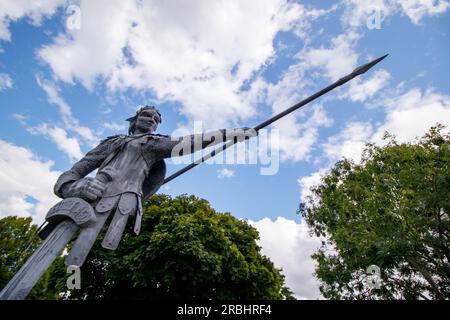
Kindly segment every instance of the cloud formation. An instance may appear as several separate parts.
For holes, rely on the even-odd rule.
[[[249,223],[259,231],[260,239],[258,243],[262,248],[262,253],[270,258],[274,263],[277,268],[283,268],[282,272],[286,277],[286,284],[294,293],[298,299],[317,299],[321,298],[318,283],[314,276],[315,263],[310,257],[320,247],[321,243],[319,238],[309,235],[308,228],[304,222],[297,223],[293,220],[287,219],[279,216],[275,221],[265,218],[258,221],[249,221]]]
[[[221,179],[226,178],[230,178],[234,176],[235,175],[235,171],[230,169],[224,168],[218,170],[218,178]]]
[[[77,139],[69,137],[65,130],[57,126],[50,126],[44,123],[36,127],[32,127],[27,129],[30,133],[35,134],[41,134],[47,137],[56,144],[57,148],[63,152],[69,157],[71,161],[79,160],[83,155],[81,151],[80,145]]]
[[[8,26],[13,22],[15,22],[23,18],[28,18],[33,25],[39,25],[44,17],[48,17],[54,14],[58,7],[66,3],[66,1],[64,0],[29,1],[25,0],[2,0],[0,8],[0,40],[11,41],[11,34]]]
[[[50,161],[44,161],[29,149],[17,146],[4,140],[0,140],[0,217],[9,215],[26,216],[31,216],[34,222],[39,224],[43,222],[48,209],[56,203],[58,199],[53,193],[53,186],[59,175],[61,173],[53,169],[54,162]]]
[[[387,70],[379,69],[374,72],[366,81],[361,78],[354,79],[350,82],[348,91],[341,96],[343,98],[347,98],[354,102],[365,102],[369,98],[373,96],[384,87],[387,85],[390,78],[390,74]]]
[[[49,103],[57,106],[59,111],[60,116],[65,129],[69,130],[77,135],[85,142],[89,143],[91,147],[95,145],[99,142],[99,137],[89,128],[80,124],[79,120],[72,114],[71,108],[67,102],[60,96],[59,88],[53,83],[44,79],[37,75],[36,80],[39,86],[46,92]]]
[[[129,89],[153,91],[157,99],[181,103],[181,112],[191,120],[201,120],[213,128],[221,127],[255,115],[255,103],[251,100],[256,94],[250,90],[242,90],[243,85],[252,84],[255,76],[275,55],[273,40],[280,31],[307,28],[310,21],[326,13],[319,10],[307,10],[303,5],[283,0],[263,0],[251,3],[244,1],[207,1],[195,0],[188,3],[183,1],[158,2],[157,6],[154,1],[81,1],[82,22],[80,30],[68,30],[54,38],[52,44],[46,45],[39,50],[39,57],[49,65],[57,78],[68,83],[79,81],[92,90],[97,80],[103,80],[111,91],[120,91]]]

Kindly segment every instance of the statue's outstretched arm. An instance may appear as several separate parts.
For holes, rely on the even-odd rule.
[[[247,128],[238,128],[230,130],[222,129],[199,134],[194,134],[181,137],[166,137],[159,139],[155,146],[155,150],[154,150],[159,158],[166,158],[185,155],[196,152],[205,148],[224,143],[229,140],[237,139],[238,141],[242,141],[247,137],[255,136],[256,134],[253,129]]]

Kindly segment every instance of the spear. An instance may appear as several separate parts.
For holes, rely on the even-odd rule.
[[[253,129],[257,132],[261,129],[264,128],[283,117],[291,113],[334,89],[365,73],[375,65],[387,57],[389,55],[387,54],[357,68],[352,72],[336,81],[325,88],[317,92],[287,109],[274,116],[254,127]],[[235,138],[210,153],[197,160],[171,175],[164,180],[163,184],[167,183],[172,180],[218,154],[222,152],[237,142]]]

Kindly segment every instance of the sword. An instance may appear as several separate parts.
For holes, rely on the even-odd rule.
[[[67,244],[78,229],[78,225],[68,219],[59,223],[55,228],[39,247],[7,284],[0,293],[0,300],[22,300],[26,297],[37,282],[54,261],[62,252]]]

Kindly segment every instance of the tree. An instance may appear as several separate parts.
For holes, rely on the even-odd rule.
[[[36,236],[37,226],[33,224],[31,217],[25,218],[9,216],[1,219],[0,220],[0,288],[3,288],[26,261],[30,255],[34,252],[41,242],[40,238]],[[57,259],[56,265],[46,272],[30,293],[28,299],[55,299],[58,297],[55,290],[52,289],[56,283],[52,281],[50,276],[53,272],[58,264],[61,264],[61,259]]]
[[[450,195],[450,133],[443,134],[445,127],[439,125],[431,128],[428,134],[414,144],[410,143],[398,144],[392,136],[386,136],[387,144],[383,147],[367,144],[360,165],[346,159],[338,162],[331,171],[313,191],[306,204],[302,204],[299,210],[314,234],[324,237],[323,246],[312,256],[318,263],[315,273],[321,283],[320,289],[324,297],[334,299],[450,299],[450,272],[449,247],[450,225],[449,221]],[[377,265],[381,271],[381,287],[377,289],[368,285],[367,267]]]
[[[102,249],[98,241],[94,246],[81,270],[81,289],[70,291],[69,299],[174,299],[178,298],[191,299],[293,299],[292,292],[284,286],[284,277],[268,258],[262,255],[255,241],[259,238],[257,230],[244,221],[238,220],[228,213],[217,213],[206,201],[193,196],[180,196],[173,199],[165,195],[154,195],[144,206],[144,214],[140,236],[126,234],[116,252]],[[65,278],[60,278],[59,285],[61,292],[65,291]]]

